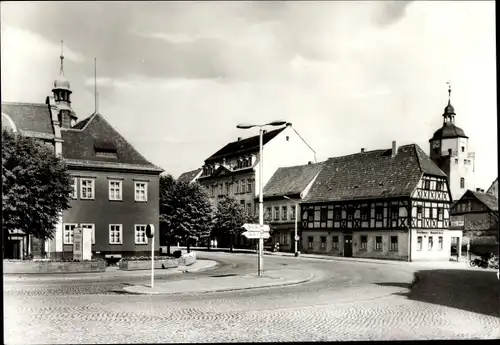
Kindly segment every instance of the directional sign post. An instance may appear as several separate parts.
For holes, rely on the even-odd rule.
[[[243,232],[242,235],[249,239],[259,239],[261,238],[266,239],[270,238],[270,236],[269,232],[257,232],[251,231],[253,232],[245,231],[247,232]]]
[[[264,232],[268,232],[270,231],[270,227],[269,225],[251,224],[244,224],[242,227],[249,232],[259,232],[263,231]]]
[[[259,239],[258,264],[259,268],[258,269],[258,276],[262,276],[263,272],[262,268],[263,264],[263,239],[267,239],[270,238],[270,229],[269,225],[251,224],[245,224],[241,227],[248,231],[243,232],[242,235],[249,239]]]
[[[151,238],[151,288],[154,288],[154,231],[155,233],[154,225],[150,224],[149,223],[146,227],[146,236],[149,238]]]

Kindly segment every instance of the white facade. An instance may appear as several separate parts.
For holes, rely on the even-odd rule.
[[[290,166],[307,164],[309,162],[316,163],[316,156],[315,152],[295,131],[291,126],[288,126],[275,137],[263,146],[263,186],[264,187],[279,167],[283,167]],[[255,197],[259,197],[260,166],[262,162],[260,158],[254,168],[255,172],[255,184],[256,188]]]

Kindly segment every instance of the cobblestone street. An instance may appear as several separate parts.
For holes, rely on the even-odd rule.
[[[177,295],[132,295],[115,293],[117,287],[131,282],[117,281],[93,283],[48,283],[32,284],[6,283],[5,294],[5,343],[115,343],[297,341],[450,339],[491,339],[500,337],[498,281],[494,272],[475,270],[437,270],[427,269],[420,272],[417,284],[410,292],[414,269],[403,263],[396,265],[311,260],[303,258],[266,257],[265,268],[272,269],[283,267],[308,270],[316,276],[311,282],[295,286],[230,292]],[[215,270],[189,275],[173,276],[167,279],[194,279],[223,272],[246,273],[255,268],[255,256],[246,254],[199,253],[199,256],[219,261],[221,265]],[[18,324],[30,324],[29,332]]]

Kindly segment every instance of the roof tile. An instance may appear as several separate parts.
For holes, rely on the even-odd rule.
[[[185,181],[186,182],[190,182],[200,173],[202,169],[200,168],[198,169],[186,172],[181,174],[177,180],[179,182]]]
[[[298,194],[304,191],[305,189],[322,168],[322,163],[318,163],[316,164],[311,164],[288,167],[282,167],[277,169],[277,170],[268,182],[264,188],[263,195],[264,197],[279,196],[284,196]]]
[[[2,102],[2,113],[9,115],[16,126],[20,130],[30,132],[34,132],[48,134],[54,134],[49,106],[47,104],[29,103]]]

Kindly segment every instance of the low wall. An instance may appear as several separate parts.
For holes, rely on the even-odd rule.
[[[123,260],[119,262],[119,270],[145,270],[151,268],[151,260]],[[179,259],[166,259],[164,260],[155,260],[154,265],[155,269],[161,269],[174,268],[178,267],[179,263]]]
[[[168,259],[155,259],[154,265],[155,269],[161,269],[176,268],[179,266],[188,266],[193,264],[196,260],[196,255],[193,251],[192,253],[182,255],[179,259],[170,258]],[[151,260],[123,260],[119,262],[119,270],[144,270],[151,269]]]
[[[81,273],[100,272],[104,272],[106,263],[103,261],[93,261],[71,262],[38,261],[4,261],[3,266],[4,274],[25,274],[48,273],[48,274],[55,273]]]

